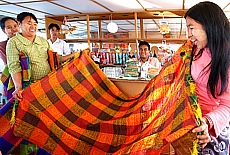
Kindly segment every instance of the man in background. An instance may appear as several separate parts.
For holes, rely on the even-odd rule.
[[[146,78],[147,76],[148,75],[152,77],[153,77],[160,73],[159,72],[161,69],[161,64],[158,59],[157,57],[150,57],[150,46],[148,42],[144,41],[140,41],[139,44],[139,54],[140,56],[139,61],[141,65],[141,78]]]
[[[2,30],[7,36],[7,40],[0,42],[0,57],[4,63],[5,66],[7,64],[6,55],[6,45],[9,39],[16,35],[17,32],[19,32],[19,27],[17,22],[14,18],[10,17],[5,17],[1,19],[0,24]]]
[[[48,41],[54,51],[58,53],[58,55],[65,56],[71,53],[68,45],[66,42],[58,38],[58,35],[60,31],[60,27],[56,24],[52,23],[48,26],[49,33],[50,32],[51,37],[52,38],[48,39]]]

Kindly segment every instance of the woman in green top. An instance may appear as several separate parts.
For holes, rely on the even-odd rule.
[[[17,33],[16,36],[10,39],[7,44],[6,54],[7,54],[7,63],[9,68],[9,72],[11,75],[14,83],[15,89],[15,90],[12,95],[16,99],[20,101],[22,97],[21,95],[22,85],[22,76],[21,72],[22,70],[20,62],[20,52],[24,53],[28,56],[30,63],[31,81],[33,82],[39,80],[48,74],[51,70],[50,65],[48,61],[48,56],[47,52],[48,50],[52,50],[48,42],[45,38],[36,35],[36,34],[38,27],[38,22],[36,17],[32,13],[26,12],[21,12],[17,17],[18,23],[19,21],[19,26],[21,29],[21,33]],[[75,52],[71,54],[66,56],[60,56],[61,61],[65,61],[73,56],[74,56]]]
[[[21,33],[17,33],[16,36],[10,39],[7,44],[6,51],[7,58],[8,70],[11,75],[15,89],[12,94],[14,98],[20,101],[22,97],[21,93],[24,86],[23,87],[24,76],[21,75],[23,70],[23,75],[27,69],[29,80],[32,82],[39,80],[47,75],[51,72],[51,67],[49,63],[48,51],[52,49],[46,39],[42,37],[36,35],[38,27],[38,23],[37,19],[34,14],[27,12],[21,12],[17,17],[21,31]],[[38,147],[36,145],[32,144],[25,140],[23,140],[19,148],[21,154],[29,154],[37,151]],[[59,60],[65,61],[73,56],[74,56],[75,52],[66,56],[59,56]],[[25,65],[22,67],[23,62],[21,62],[21,56],[22,52],[26,57],[26,61],[28,65],[26,68]],[[48,154],[43,150],[39,149],[40,154]],[[16,154],[19,152],[12,152]]]

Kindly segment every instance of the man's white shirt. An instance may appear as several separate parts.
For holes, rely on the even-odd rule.
[[[66,42],[58,38],[57,38],[55,42],[53,43],[52,44],[51,39],[48,39],[48,41],[53,50],[58,53],[58,54],[63,56],[67,55],[71,53],[68,45]]]

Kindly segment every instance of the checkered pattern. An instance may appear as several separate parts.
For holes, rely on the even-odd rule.
[[[1,81],[3,84],[6,91],[6,99],[10,101],[0,109],[0,151],[4,154],[2,155],[7,154],[11,152],[22,140],[22,138],[14,136],[13,133],[13,129],[11,125],[10,126],[10,121],[13,107],[14,101],[12,97],[12,94],[15,89],[14,88],[14,84],[8,69],[8,68],[7,64],[1,76]],[[26,53],[22,52],[20,52],[20,61],[22,69],[23,87],[24,88],[31,84],[30,79],[31,75],[30,70],[30,62],[28,57]],[[60,67],[57,55],[58,54],[50,50],[46,53],[48,53],[50,66],[53,72],[56,68]]]
[[[1,108],[0,109],[0,150],[3,155],[7,154],[17,146],[22,140],[22,138],[14,136],[13,131],[13,129],[11,125],[10,124],[11,113],[12,113],[13,100],[11,98],[8,103]]]
[[[197,119],[201,117],[201,113],[192,88],[194,84],[190,75],[190,61],[191,43],[187,42],[180,48],[169,63],[164,68],[157,77],[151,80],[139,96],[131,97],[125,96],[103,73],[85,53],[81,54],[71,62],[67,64],[56,72],[48,76],[26,88],[22,93],[23,98],[19,105],[14,128],[14,133],[18,136],[22,137],[37,145],[52,154],[78,154],[87,155],[92,154],[97,155],[108,154],[159,154],[165,145],[172,142],[180,142],[181,137],[188,137],[186,143],[192,144],[187,148],[181,145],[177,149],[182,149],[189,154],[196,152],[196,135],[190,132],[194,127],[198,125]]]

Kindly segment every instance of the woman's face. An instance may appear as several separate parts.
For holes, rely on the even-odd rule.
[[[197,22],[193,19],[189,17],[186,17],[186,22],[188,33],[188,37],[196,46],[197,44],[197,48],[200,49],[205,48],[207,46],[208,42],[206,33],[203,27],[203,25],[201,25],[201,24]]]
[[[8,36],[6,37],[11,38],[16,35],[17,32],[19,32],[19,27],[17,22],[11,19],[7,19],[9,20],[6,20],[4,24],[5,24],[5,29],[2,31]]]
[[[22,31],[22,35],[26,38],[34,37],[36,36],[37,28],[38,30],[38,25],[34,19],[32,17],[28,16],[27,17],[26,16],[22,22],[21,24],[20,22],[20,27]]]

